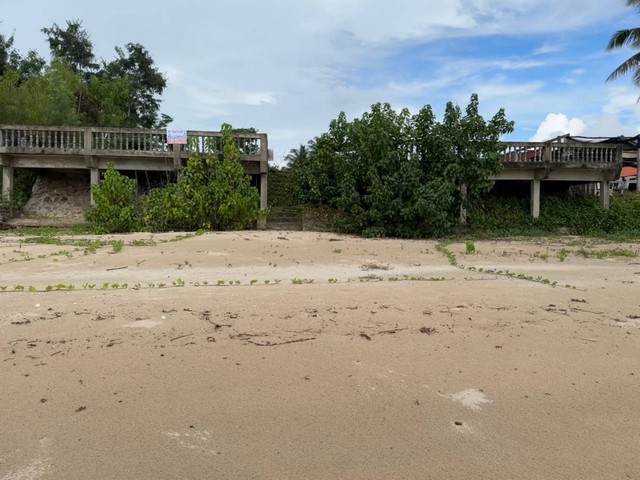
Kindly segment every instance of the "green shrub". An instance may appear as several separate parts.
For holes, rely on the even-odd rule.
[[[152,190],[143,201],[143,221],[146,227],[155,230],[236,230],[254,226],[259,214],[259,194],[256,188],[251,186],[249,177],[245,172],[240,160],[240,153],[230,125],[222,125],[223,140],[222,158],[218,158],[217,143],[213,141],[205,145],[205,157],[192,145],[193,154],[190,158],[177,183],[160,190]]]
[[[117,172],[110,162],[100,184],[92,186],[92,191],[94,204],[85,212],[85,219],[100,233],[116,233],[133,231],[138,225],[137,219],[138,215],[136,202],[137,182]]]
[[[614,198],[608,213],[608,229],[611,234],[617,231],[632,232],[640,233],[640,193],[629,192],[621,196]]]

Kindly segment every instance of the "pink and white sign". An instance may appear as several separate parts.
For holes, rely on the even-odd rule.
[[[187,130],[177,129],[166,129],[167,139],[167,144],[187,144]]]

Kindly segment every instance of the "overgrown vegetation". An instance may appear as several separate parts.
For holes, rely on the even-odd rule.
[[[177,183],[166,187],[152,190],[138,202],[136,198],[136,181],[120,174],[110,165],[101,183],[93,187],[94,204],[86,213],[86,219],[97,231],[106,233],[127,232],[137,229],[156,231],[181,230],[192,231],[201,229],[208,230],[234,230],[252,227],[260,214],[258,190],[253,187],[240,161],[240,153],[230,125],[223,124],[222,152],[218,151],[220,145],[211,138],[205,145],[205,152],[199,152],[195,145],[191,145],[192,154]]]
[[[217,152],[213,144],[205,145],[206,152],[204,158],[195,149],[177,183],[161,189],[151,191],[143,200],[143,223],[146,228],[156,231],[173,230],[236,230],[250,227],[254,225],[259,215],[259,195],[257,189],[251,186],[250,181],[240,161],[240,154],[231,125],[223,124],[221,129],[223,134],[223,153]]]
[[[295,179],[297,196],[304,203],[326,205],[337,209],[345,215],[342,226],[345,230],[371,236],[415,237],[440,235],[450,230],[458,221],[461,211],[473,204],[493,186],[487,178],[500,172],[499,138],[513,130],[502,109],[487,123],[480,114],[478,96],[473,94],[464,114],[459,106],[448,103],[442,122],[438,122],[430,106],[426,106],[414,117],[405,109],[398,113],[387,104],[377,104],[360,119],[349,122],[343,112],[330,123],[329,130],[310,143],[305,155],[290,156],[290,168]]]
[[[613,197],[609,211],[603,209],[596,198],[585,196],[560,196],[542,195],[540,217],[534,220],[529,214],[529,200],[525,198],[509,198],[489,197],[475,205],[469,212],[469,223],[462,233],[472,233],[477,236],[486,237],[531,236],[563,233],[575,235],[632,238],[640,238],[640,194],[629,192],[621,196]]]
[[[85,212],[85,218],[95,228],[98,233],[106,233],[129,232],[136,229],[138,222],[138,209],[136,199],[137,185],[136,181],[125,176],[116,171],[113,164],[109,163],[101,183],[92,187],[92,192],[94,204]]]

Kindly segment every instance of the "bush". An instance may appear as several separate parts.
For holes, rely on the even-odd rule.
[[[493,184],[489,179],[501,171],[499,137],[513,130],[513,123],[507,120],[502,109],[487,122],[480,114],[477,94],[472,96],[465,112],[448,102],[442,122],[438,122],[430,106],[426,106],[413,117],[407,109],[395,113],[389,104],[376,104],[360,118],[349,122],[343,112],[330,123],[328,131],[309,143],[309,153],[290,159],[296,194],[303,202],[335,208],[342,212],[345,230],[370,236],[393,236],[409,238],[440,235],[451,230],[459,220],[461,208],[469,208],[488,192]]]
[[[543,196],[541,200],[541,213],[539,219],[531,219],[528,198],[515,198],[491,197],[484,200],[470,210],[468,227],[473,232],[494,236],[556,234],[562,231],[570,234],[591,236],[614,235],[640,235],[640,194],[628,193],[619,197],[614,197],[609,210],[604,210],[597,199],[589,196]]]
[[[100,233],[116,233],[129,232],[135,230],[138,224],[138,214],[136,201],[137,185],[136,181],[120,174],[115,169],[112,163],[109,163],[102,180],[99,184],[92,187],[92,191],[94,204],[85,212],[85,219]]]
[[[194,153],[190,158],[177,183],[164,188],[150,191],[143,201],[143,220],[146,227],[153,230],[235,230],[253,227],[259,215],[259,194],[256,188],[251,186],[249,177],[245,172],[240,160],[240,154],[230,125],[224,123],[222,127],[223,137],[223,150],[222,159],[217,155],[215,142],[206,145],[205,158],[192,146]]]

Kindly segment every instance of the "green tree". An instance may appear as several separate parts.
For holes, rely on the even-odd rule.
[[[450,102],[447,104],[443,122],[437,125],[435,135],[439,142],[435,146],[434,157],[439,160],[431,164],[433,174],[447,182],[458,192],[456,202],[463,210],[478,201],[479,197],[491,190],[493,183],[489,177],[498,175],[502,169],[499,144],[502,135],[513,132],[514,123],[507,120],[504,109],[500,109],[488,123],[479,113],[479,102],[477,94],[473,94],[464,114],[460,107]]]
[[[473,95],[465,111],[449,103],[442,122],[437,122],[430,106],[425,106],[417,115],[411,116],[407,109],[397,113],[387,104],[376,104],[359,119],[349,122],[343,112],[330,123],[328,131],[316,138],[314,152],[302,162],[296,158],[291,163],[291,171],[296,183],[297,194],[303,202],[327,205],[341,210],[348,218],[348,229],[371,236],[389,236],[412,237],[442,234],[457,223],[459,212],[489,190],[492,184],[488,178],[500,172],[499,137],[513,130],[513,123],[507,121],[502,109],[488,123],[480,115],[477,95]]]
[[[620,30],[613,34],[606,48],[607,51],[617,50],[627,46],[636,50],[640,50],[640,28],[632,28]],[[614,70],[607,79],[607,81],[614,80],[633,71],[633,80],[636,85],[640,86],[640,52],[634,54]],[[640,0],[626,0],[627,6],[631,7],[640,13]]]
[[[117,58],[110,62],[104,63],[101,70],[98,74],[98,78],[105,80],[126,79],[130,87],[126,105],[124,126],[129,127],[152,128],[163,128],[173,120],[168,115],[160,113],[161,102],[160,97],[167,85],[165,76],[160,73],[148,51],[140,44],[129,43],[124,48],[116,47]]]
[[[136,200],[137,190],[137,181],[122,175],[116,171],[113,164],[109,163],[100,183],[92,187],[93,205],[85,213],[85,218],[99,233],[117,233],[133,231],[137,227],[138,219]]]
[[[301,144],[298,149],[291,149],[284,159],[288,162],[288,166],[297,163],[303,163],[307,161],[310,155],[309,150],[307,146]]]
[[[65,60],[75,72],[84,72],[97,69],[98,65],[95,63],[95,59],[93,51],[93,45],[89,35],[83,27],[81,20],[68,20],[66,28],[64,30],[55,23],[49,28],[42,28],[41,31],[46,35],[52,57]]]
[[[51,50],[51,59],[49,64],[33,50],[23,57],[14,47],[14,36],[0,35],[0,121],[7,123],[18,123],[149,128],[166,126],[172,118],[160,112],[161,96],[166,86],[166,80],[156,67],[150,53],[140,44],[128,44],[123,48],[116,48],[116,59],[96,64],[91,39],[80,20],[71,20],[62,28],[54,23],[52,27],[42,29]],[[73,96],[74,114],[68,113],[66,99]],[[35,112],[27,115],[23,110],[25,105],[30,107],[35,106]],[[62,74],[64,68],[71,72]]]
[[[216,230],[235,230],[252,227],[259,216],[259,195],[257,189],[251,186],[250,181],[240,161],[240,153],[230,125],[223,124],[222,152],[218,152],[219,143],[212,139],[205,143],[205,152],[199,152],[195,145],[191,145],[192,154],[177,183],[158,190],[152,190],[144,201],[143,217],[146,225],[153,230],[195,230],[199,229]]]

